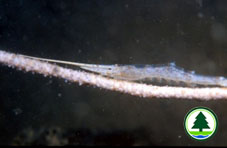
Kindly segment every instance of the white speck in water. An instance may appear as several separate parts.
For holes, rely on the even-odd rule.
[[[226,42],[227,32],[226,26],[224,24],[220,23],[213,23],[211,27],[211,28],[210,32],[212,37],[214,40],[215,41],[219,43],[223,43]]]
[[[215,20],[215,16],[211,16],[211,18],[210,16],[211,20]]]
[[[203,0],[197,0],[195,1],[200,8],[204,7],[203,6]]]
[[[22,109],[18,108],[14,108],[16,109],[13,109],[14,114],[17,115],[21,114],[23,112]]]
[[[180,135],[178,135],[179,140],[182,136]]]
[[[200,12],[197,14],[198,18],[203,18],[204,17],[203,13]]]
[[[99,60],[102,60],[103,59],[102,56],[99,56]]]
[[[68,80],[66,79],[63,81],[66,83],[68,83]]]
[[[74,105],[73,110],[75,114],[75,116],[80,117],[80,118],[85,117],[90,113],[91,109],[92,108],[88,105],[90,104],[79,102],[75,104]]]
[[[49,80],[47,84],[52,84],[54,82],[51,80]]]
[[[79,55],[82,51],[80,48],[78,51]]]
[[[59,98],[63,96],[62,95],[61,93],[58,93],[58,96]]]
[[[22,37],[23,41],[27,41],[28,39],[29,38],[25,35]]]

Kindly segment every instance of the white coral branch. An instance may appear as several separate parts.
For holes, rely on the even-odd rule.
[[[68,80],[72,82],[76,82],[80,84],[88,84],[113,91],[123,92],[131,95],[144,97],[149,98],[170,98],[193,99],[207,100],[216,99],[227,99],[227,88],[186,88],[178,87],[160,86],[156,86],[144,84],[113,79],[104,77],[96,74],[65,68],[52,64],[33,59],[26,58],[18,54],[15,54],[0,50],[0,62],[11,67],[15,67],[19,69],[22,69],[28,72],[29,71],[39,73],[45,75],[53,76],[61,78]]]

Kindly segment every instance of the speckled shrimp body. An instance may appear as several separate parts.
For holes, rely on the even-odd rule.
[[[169,63],[171,64],[161,66],[149,65],[111,65],[104,67],[106,68],[88,67],[83,67],[83,66],[80,68],[99,73],[103,75],[117,79],[132,81],[148,80],[152,82],[153,81],[163,81],[163,80],[169,84],[171,84],[167,82],[174,82],[175,84],[179,84],[182,82],[186,84],[187,85],[194,86],[199,85],[210,86],[214,86],[227,87],[227,79],[223,77],[207,76],[199,75],[194,72],[186,72],[181,68],[176,67],[174,63]]]
[[[195,74],[195,72],[187,72],[183,70],[184,69],[178,67],[173,63],[168,64],[159,66],[155,65],[116,65],[118,64],[112,65],[104,65],[88,64],[72,62],[56,60],[40,58],[28,56],[23,56],[28,58],[37,59],[43,61],[59,63],[72,65],[80,67],[82,69],[97,73],[102,75],[116,79],[131,81],[138,81],[147,80],[151,82],[156,81],[163,81],[163,79],[166,83],[171,84],[168,82],[172,82],[175,84],[179,84],[183,83],[189,86],[194,86],[198,85],[207,86],[212,86],[227,87],[227,78],[223,77],[207,76]]]

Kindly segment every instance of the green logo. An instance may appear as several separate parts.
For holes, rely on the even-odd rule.
[[[202,140],[206,140],[215,134],[216,131],[218,126],[218,121],[216,116],[214,112],[211,110],[207,108],[203,107],[196,107],[189,111],[185,117],[184,122],[184,127],[186,131],[187,134],[194,139],[202,141]]]

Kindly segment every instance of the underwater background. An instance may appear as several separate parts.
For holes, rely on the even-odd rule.
[[[227,1],[221,0],[174,0],[170,1],[158,0],[54,0],[38,0],[34,1],[26,0],[0,0],[0,49],[16,53],[45,58],[95,64],[166,64],[172,62],[186,70],[193,70],[198,74],[227,77]],[[192,145],[227,146],[227,122],[227,100],[202,101],[194,100],[144,98],[132,96],[85,85],[80,86],[61,79],[23,72],[0,64],[0,145],[11,145],[168,145],[187,146]],[[191,139],[184,130],[183,124],[184,118],[188,111],[197,106],[207,107],[214,111],[218,117],[219,125],[217,132],[211,139],[202,142]],[[75,68],[70,66],[65,67]]]

